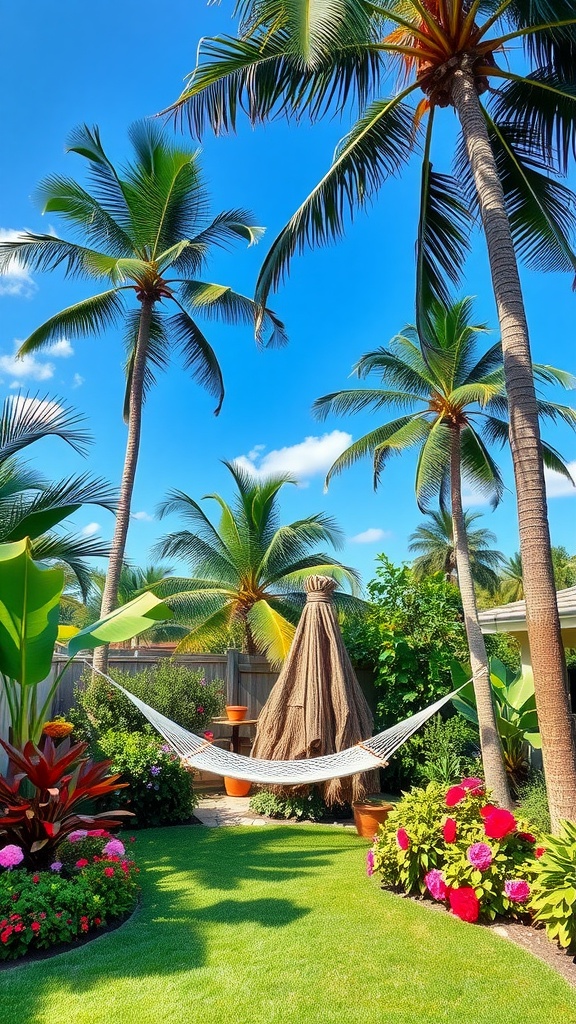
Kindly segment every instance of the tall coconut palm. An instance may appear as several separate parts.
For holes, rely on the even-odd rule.
[[[427,513],[426,521],[418,526],[410,536],[408,550],[417,554],[412,566],[417,578],[443,571],[447,579],[457,583],[457,572],[452,517],[447,509],[441,508]],[[470,569],[475,585],[484,589],[492,594],[497,590],[499,583],[498,570],[504,560],[503,554],[492,546],[496,543],[496,535],[491,531],[482,527],[472,528],[473,524],[482,517],[479,512],[464,511],[463,521],[467,536],[470,559]]]
[[[576,263],[572,241],[575,227],[575,198],[561,181],[576,144],[576,8],[573,0],[321,0],[241,0],[239,36],[202,40],[197,66],[175,108],[198,136],[208,123],[217,133],[233,129],[240,109],[256,124],[280,113],[316,119],[356,101],[361,115],[337,148],[331,166],[273,244],[260,275],[256,297],[262,302],[286,273],[295,252],[342,236],[347,215],[364,206],[388,177],[401,173],[414,153],[422,152],[421,205],[417,234],[417,293],[420,331],[426,335],[425,310],[430,294],[447,302],[448,286],[458,279],[466,249],[470,214],[480,214],[486,241],[503,347],[531,652],[552,820],[576,817],[576,740],[567,693],[564,656],[556,604],[537,408],[528,330],[517,259],[537,269],[575,271]],[[462,130],[457,147],[456,177],[436,171],[432,163],[434,129],[446,107],[455,111]]]
[[[151,590],[161,581],[172,575],[172,567],[160,564],[152,564],[142,567],[125,563],[121,569],[117,598],[117,605],[121,606],[131,601],[147,591]],[[96,621],[99,617],[103,591],[106,583],[106,572],[94,571],[91,574],[90,588],[83,614],[85,624]],[[159,624],[154,624],[146,632],[142,642],[146,644],[153,644],[178,641],[187,633],[183,627],[170,621]],[[136,637],[130,644],[137,647],[139,641]]]
[[[16,240],[0,242],[0,270],[15,260],[31,270],[52,270],[63,265],[66,275],[109,283],[109,288],[57,313],[39,327],[21,344],[20,356],[49,346],[61,337],[96,335],[110,328],[124,326],[127,353],[124,416],[128,426],[126,450],[114,536],[100,614],[104,615],[114,609],[125,550],[140,442],[143,403],[158,370],[166,369],[173,352],[180,352],[185,369],[216,398],[218,414],[224,395],[223,379],[216,355],[197,323],[197,317],[235,324],[258,322],[258,338],[271,344],[285,341],[283,326],[270,310],[260,310],[252,300],[226,286],[198,279],[216,247],[227,247],[238,239],[254,244],[262,234],[247,211],[235,209],[208,219],[208,193],[201,176],[198,153],[168,143],[157,125],[146,121],[129,130],[134,159],[124,166],[115,166],[104,152],[98,129],[82,126],[73,133],[67,149],[88,161],[90,191],[71,178],[49,176],[37,189],[43,213],[58,214],[86,240],[84,245],[47,234],[24,233]],[[95,656],[101,668],[105,666],[106,648],[99,648]]]
[[[502,349],[499,342],[478,355],[477,338],[486,326],[471,323],[472,301],[466,298],[447,309],[439,304],[433,305],[428,319],[434,347],[423,349],[416,327],[408,326],[389,346],[364,355],[355,368],[360,378],[377,373],[387,388],[351,389],[327,395],[317,400],[314,409],[323,419],[330,413],[353,413],[367,409],[396,409],[402,414],[357,440],[339,456],[329,472],[327,480],[369,454],[373,457],[375,487],[390,456],[417,448],[416,495],[419,507],[425,512],[430,501],[439,496],[443,503],[449,493],[456,565],[480,724],[480,737],[487,784],[502,804],[509,804],[508,787],[493,707],[486,649],[478,617],[462,498],[462,479],[496,506],[504,490],[501,474],[487,447],[494,441],[502,445],[509,440]],[[539,410],[541,418],[565,422],[576,430],[576,410],[539,399]],[[536,377],[569,387],[576,387],[576,378],[552,367],[534,366]],[[568,468],[555,450],[541,441],[545,463],[570,479]]]
[[[501,592],[502,598],[506,603],[518,601],[524,599],[524,594],[522,564],[520,553],[517,552],[505,561],[501,569]]]
[[[105,557],[109,552],[109,546],[98,537],[88,536],[61,528],[63,522],[87,504],[93,504],[111,511],[115,510],[115,493],[107,482],[86,473],[54,481],[49,480],[18,458],[19,454],[45,437],[58,436],[80,454],[85,454],[90,437],[81,427],[82,416],[58,400],[24,394],[17,394],[6,397],[0,411],[0,543],[8,543],[30,537],[34,558],[64,568],[68,585],[76,585],[85,598],[90,587],[90,569],[86,558]]]
[[[331,577],[350,588],[351,594],[340,593],[335,596],[336,603],[344,607],[361,607],[357,596],[359,581],[356,571],[343,565],[328,554],[312,550],[317,543],[327,543],[337,548],[342,542],[342,536],[333,519],[321,513],[281,526],[277,496],[284,485],[296,482],[287,474],[260,480],[233,463],[225,463],[232,476],[237,492],[231,505],[218,494],[206,495],[219,506],[220,518],[216,525],[210,520],[199,503],[182,491],[172,491],[159,510],[160,516],[178,513],[191,528],[169,533],[156,547],[158,557],[179,558],[189,565],[193,577],[168,579],[154,589],[174,611],[176,623],[187,624],[189,631],[178,647],[180,651],[206,649],[226,642],[233,630],[240,630],[247,653],[262,653],[274,664],[280,664],[289,649],[305,598],[303,583],[309,576],[320,573]]]

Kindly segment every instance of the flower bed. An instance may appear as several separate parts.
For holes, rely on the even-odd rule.
[[[24,859],[24,852],[13,843],[0,848],[0,961],[14,959],[43,950],[80,940],[123,918],[134,909],[138,897],[137,866],[129,857],[122,841],[102,829],[81,830],[74,832],[57,848],[55,860],[48,871],[28,871],[18,867]]]

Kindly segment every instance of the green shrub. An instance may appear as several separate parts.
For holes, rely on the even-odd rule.
[[[488,803],[481,779],[467,779],[447,790],[433,781],[424,789],[414,789],[397,804],[380,830],[368,859],[369,872],[379,872],[384,886],[407,893],[430,895],[437,899],[448,901],[454,913],[471,922],[481,916],[490,920],[498,914],[520,916],[526,913],[526,901],[530,892],[530,881],[536,868],[535,837],[528,833],[526,827],[511,814]]]
[[[447,786],[465,776],[482,774],[478,732],[458,714],[445,720],[437,714],[421,730],[399,749],[389,768],[385,770],[385,788],[390,791],[400,791],[414,785],[420,785],[435,781]]]
[[[34,873],[19,869],[0,872],[0,960],[14,959],[36,950],[46,949],[58,944],[71,942],[124,916],[134,908],[138,896],[137,870],[133,861],[108,859],[92,863],[68,876],[60,875],[53,871]]]
[[[334,810],[329,810],[317,788],[313,788],[307,795],[295,794],[279,795],[264,789],[256,793],[250,800],[250,810],[271,818],[321,821],[328,815],[334,816]]]
[[[535,912],[534,922],[544,924],[549,938],[556,941],[564,948],[576,953],[576,823],[562,822],[560,836],[547,836],[545,840],[545,849],[537,864],[537,870],[529,909]]]
[[[121,790],[110,799],[109,804],[132,812],[136,817],[130,820],[130,828],[143,828],[182,823],[189,820],[197,803],[193,790],[191,772],[184,767],[177,756],[171,753],[168,746],[162,746],[155,737],[136,732],[120,732],[111,729],[98,739],[97,748],[101,756],[112,760],[112,771],[121,773],[122,780],[129,783],[128,788]]]
[[[134,674],[111,670],[111,678],[159,712],[188,730],[197,733],[203,733],[213,718],[224,712],[225,696],[221,679],[206,683],[202,670],[193,670],[170,659],[162,659],[153,668]],[[70,719],[74,724],[75,735],[92,742],[100,735],[113,728],[123,732],[151,732],[148,722],[128,698],[102,678],[87,671],[75,691],[76,706],[70,712]]]
[[[542,832],[550,832],[551,824],[545,780],[542,772],[534,772],[528,782],[521,788],[519,808],[521,814],[534,827]]]

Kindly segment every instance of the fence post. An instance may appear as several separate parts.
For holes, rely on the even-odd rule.
[[[239,652],[235,649],[228,649],[227,654],[226,677],[226,688],[227,704],[233,705],[237,705],[239,700]]]

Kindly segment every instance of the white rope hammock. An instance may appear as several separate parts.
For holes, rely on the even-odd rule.
[[[433,715],[455,696],[462,687],[444,696],[434,703],[411,717],[356,745],[332,754],[308,759],[279,761],[251,758],[225,750],[181,727],[149,706],[99,670],[89,666],[122,692],[141,712],[179,756],[194,768],[252,783],[285,786],[293,786],[324,782],[334,778],[344,777],[386,766],[390,757]]]

